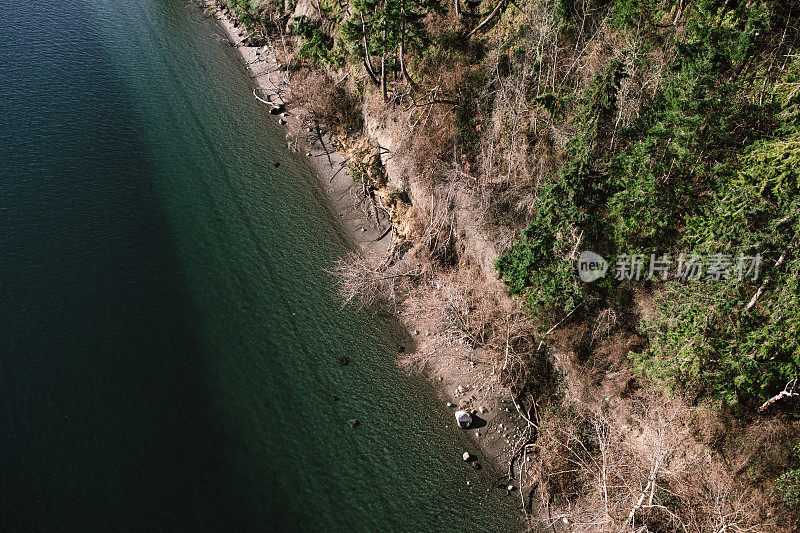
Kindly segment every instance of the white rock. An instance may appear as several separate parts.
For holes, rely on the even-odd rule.
[[[468,412],[461,410],[457,410],[454,415],[459,426],[463,429],[467,429],[471,425],[472,421],[472,416]]]
[[[462,456],[463,460],[465,461],[469,461],[471,457],[471,455],[467,452],[465,451]]]

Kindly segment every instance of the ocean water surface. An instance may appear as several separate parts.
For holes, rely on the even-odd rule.
[[[286,152],[284,134],[252,96],[252,85],[234,50],[214,37],[223,32],[192,3],[181,0],[7,0],[1,22],[5,43],[0,49],[0,469],[0,529],[28,531],[517,531],[516,502],[494,488],[491,470],[472,471],[459,459],[464,449],[474,450],[426,381],[402,374],[394,365],[400,334],[389,320],[340,308],[330,277],[323,271],[350,246],[315,176],[303,158]],[[344,354],[352,364],[338,366]]]

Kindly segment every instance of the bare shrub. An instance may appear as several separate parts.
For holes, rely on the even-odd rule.
[[[732,477],[723,464],[713,461],[701,450],[688,447],[686,427],[692,411],[678,403],[665,400],[634,400],[626,411],[629,417],[626,424],[613,418],[612,412],[592,411],[574,404],[566,411],[550,413],[545,424],[540,427],[536,474],[541,482],[539,495],[543,512],[539,522],[548,527],[559,521],[569,522],[572,531],[635,531],[639,532],[678,531],[697,533],[711,531],[750,532],[771,531],[774,525],[763,516],[764,504],[758,493]]]
[[[390,261],[385,261],[378,265],[373,264],[370,258],[359,251],[353,251],[337,261],[329,273],[336,277],[339,295],[344,305],[352,305],[360,309],[374,307],[380,307],[384,304],[395,304],[397,300],[397,285],[401,280],[414,277],[419,275],[419,270],[411,271],[400,271],[390,268]]]
[[[595,319],[592,330],[591,336],[593,341],[604,339],[610,336],[616,327],[618,322],[617,313],[611,308],[606,308],[599,313]]]
[[[318,69],[312,69],[303,67],[292,74],[292,107],[297,109],[299,114],[298,118],[301,123],[310,124],[323,124],[332,129],[347,133],[360,132],[363,126],[363,119],[357,102],[343,84],[343,80],[334,80],[329,73]]]
[[[484,285],[477,274],[471,269],[464,269],[461,276],[452,278],[450,282],[441,288],[442,305],[440,309],[440,317],[441,329],[453,338],[464,343],[473,348],[480,348],[490,347],[495,348],[497,333],[496,329],[502,321],[502,312],[494,299],[488,298],[484,289]]]
[[[418,235],[433,259],[445,264],[452,264],[456,258],[455,244],[456,238],[454,231],[455,225],[454,214],[455,190],[454,186],[449,186],[441,190],[433,190],[427,202],[420,202],[415,205],[415,212],[420,228]]]

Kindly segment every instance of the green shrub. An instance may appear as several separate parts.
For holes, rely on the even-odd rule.
[[[800,468],[796,468],[788,471],[779,477],[776,482],[776,491],[786,504],[791,507],[793,511],[800,513]],[[795,458],[800,457],[800,445],[795,447]]]
[[[772,395],[800,372],[800,260],[796,257],[800,227],[800,81],[796,63],[783,70],[781,83],[768,87],[769,76],[756,58],[785,37],[780,37],[786,25],[784,7],[765,2],[732,3],[703,0],[687,5],[682,17],[686,32],[674,45],[674,55],[656,96],[643,104],[636,121],[626,130],[614,131],[617,93],[626,74],[627,52],[619,50],[576,101],[579,108],[572,116],[575,135],[567,144],[558,177],[543,188],[532,221],[517,243],[497,263],[497,270],[513,294],[522,295],[534,310],[567,308],[589,294],[610,304],[627,287],[607,280],[588,287],[577,282],[569,256],[579,233],[586,247],[608,258],[618,254],[682,253],[761,255],[760,277],[695,283],[653,281],[655,314],[639,327],[649,340],[649,348],[631,356],[637,368],[678,393],[713,397],[727,404],[754,403]],[[660,22],[661,13],[676,13],[674,2],[647,3],[634,0],[617,0],[606,9],[620,32]],[[553,122],[564,109],[565,96],[547,92],[530,100],[548,112]],[[565,16],[576,12],[572,1],[560,3]],[[765,77],[756,86],[752,76]]]
[[[298,57],[313,64],[328,67],[334,66],[334,55],[331,53],[334,46],[334,40],[320,29],[317,24],[312,23],[305,15],[294,19],[294,27],[293,32],[301,38],[301,45],[298,51]]]
[[[568,238],[573,235],[574,227],[586,218],[577,206],[574,189],[570,189],[564,179],[557,179],[545,185],[540,192],[533,221],[522,233],[520,240],[513,245],[509,251],[498,259],[496,268],[500,276],[508,286],[511,294],[524,296],[528,306],[535,310],[570,311],[583,296],[573,263],[568,256],[572,245]]]

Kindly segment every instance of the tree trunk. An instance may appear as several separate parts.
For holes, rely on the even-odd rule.
[[[388,100],[388,95],[386,83],[385,70],[385,56],[381,56],[381,75],[380,80],[381,90],[384,103]]]
[[[401,70],[402,75],[412,88],[414,90],[416,86],[406,69],[404,57],[405,49],[405,12],[404,7],[401,10],[402,23],[401,24],[400,44],[399,51],[399,59]]]
[[[366,60],[363,61],[363,62],[365,70],[375,86],[379,86],[379,81],[374,73],[368,64]]]
[[[376,86],[380,85],[376,76],[375,71],[372,65],[371,56],[367,38],[366,24],[362,12],[361,16],[362,26],[362,34],[364,51],[365,55],[364,60],[364,65],[368,75]]]
[[[386,41],[386,28],[384,22],[383,27],[383,44],[381,48],[381,77],[380,77],[382,97],[385,103],[388,99],[388,95],[387,93],[385,65],[386,55],[385,45]]]

